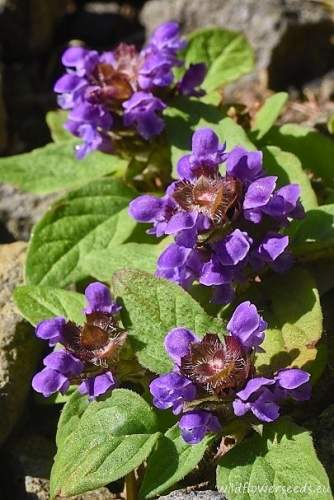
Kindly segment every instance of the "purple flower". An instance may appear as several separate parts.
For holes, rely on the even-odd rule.
[[[160,134],[164,127],[164,123],[161,117],[156,114],[166,108],[166,105],[159,99],[153,96],[153,94],[145,92],[135,92],[129,100],[123,103],[124,111],[123,121],[125,126],[128,127],[134,125],[139,133],[144,139],[148,140],[154,136]]]
[[[242,181],[247,183],[255,181],[259,177],[263,176],[262,161],[262,153],[259,151],[248,151],[241,147],[237,146],[238,147],[234,147],[227,157],[226,166],[227,173],[232,176],[238,178]]]
[[[298,401],[308,400],[311,396],[310,375],[301,369],[288,368],[279,371],[272,379],[259,377],[249,380],[244,389],[237,393],[237,397],[233,403],[234,412],[237,416],[241,416],[250,411],[260,420],[266,422],[272,422],[278,418],[280,411],[278,403],[282,400],[290,397]]]
[[[75,70],[77,75],[81,77],[85,76],[90,73],[97,63],[99,59],[98,52],[89,50],[82,47],[70,47],[63,53],[62,60],[63,65],[67,67]]]
[[[249,380],[245,388],[237,393],[237,397],[233,403],[233,407],[235,415],[242,416],[251,411],[260,421],[269,422],[276,420],[279,416],[279,407],[272,392],[267,388],[276,382],[273,380],[262,377],[259,377]]]
[[[236,229],[227,236],[222,240],[217,243],[214,243],[212,247],[218,260],[225,266],[234,266],[243,262],[246,258],[250,250],[251,246],[253,242],[247,232]]]
[[[289,184],[277,190],[272,197],[267,205],[263,209],[266,214],[272,217],[274,217],[284,222],[287,217],[296,218],[302,218],[304,215],[304,210],[299,200],[300,196],[300,189],[299,185],[295,184]]]
[[[126,333],[119,326],[115,316],[121,308],[114,301],[108,288],[103,283],[92,283],[86,288],[85,293],[87,304],[84,310],[87,319],[82,327],[61,317],[55,318],[41,322],[36,329],[36,334],[39,338],[49,341],[50,346],[59,343],[63,344],[64,349],[55,351],[45,357],[43,361],[45,368],[34,376],[32,383],[33,388],[47,397],[58,391],[65,394],[71,383],[78,384],[78,377],[81,381],[80,392],[88,395],[91,400],[114,388],[116,382],[114,376],[110,370],[110,365],[115,363],[118,358],[118,353],[126,339]],[[88,379],[84,375],[87,371],[92,375]],[[93,374],[98,370],[98,374]],[[101,365],[103,369],[101,374]]]
[[[275,395],[280,399],[290,397],[298,401],[302,401],[310,399],[311,393],[310,374],[301,369],[291,368],[283,369],[277,372],[275,376],[276,386],[276,390]]]
[[[181,362],[181,358],[189,354],[189,345],[194,342],[198,342],[200,340],[192,331],[185,328],[174,328],[167,334],[165,338],[164,345],[166,351],[171,359],[179,366]]]
[[[196,130],[192,138],[192,153],[184,156],[178,161],[177,169],[179,176],[184,179],[191,180],[206,172],[210,176],[215,175],[218,171],[218,167],[222,162],[226,160],[227,156],[225,152],[226,145],[220,145],[218,136],[209,128],[201,128]]]
[[[35,391],[41,393],[44,397],[48,397],[57,392],[64,394],[68,389],[70,384],[69,379],[65,376],[57,371],[48,368],[44,368],[43,370],[39,372],[33,377],[32,382],[32,386]]]
[[[202,63],[197,64],[191,64],[183,76],[178,85],[178,89],[181,94],[187,96],[193,96],[198,97],[202,96],[206,93],[198,87],[203,83],[207,70],[206,64]]]
[[[258,347],[264,341],[264,332],[267,327],[267,323],[263,319],[258,313],[256,306],[247,301],[245,301],[237,306],[227,326],[227,329],[231,335],[237,338],[245,348],[250,349]]]
[[[36,336],[41,339],[49,341],[49,345],[52,347],[58,343],[63,341],[64,327],[65,329],[66,321],[63,317],[56,317],[51,319],[45,320],[39,323],[36,327]]]
[[[243,203],[244,215],[246,219],[254,223],[258,223],[262,221],[263,209],[268,203],[271,197],[276,185],[277,177],[273,176],[269,176],[267,177],[263,177],[256,180],[250,184],[246,192]]]
[[[195,399],[197,395],[197,390],[195,385],[185,377],[175,372],[170,372],[154,379],[149,386],[153,399],[153,403],[157,408],[162,409],[172,408],[174,414],[177,415],[183,410],[183,406],[186,401],[191,401]]]
[[[130,215],[138,221],[144,223],[154,222],[159,221],[159,218],[164,219],[164,200],[150,195],[141,195],[130,202],[129,207],[129,211]]]
[[[180,431],[183,438],[186,443],[191,444],[195,444],[200,442],[207,433],[212,432],[218,432],[222,429],[219,421],[217,417],[209,411],[201,410],[194,410],[186,413],[182,416],[179,422]]]
[[[179,27],[178,23],[172,21],[161,24],[153,33],[150,37],[149,41],[147,46],[156,50],[163,56],[169,59],[175,60],[174,59],[178,51],[182,50],[186,45],[186,41],[180,38],[180,34]]]
[[[185,42],[180,38],[178,23],[165,23],[158,28],[150,39],[146,47],[139,53],[134,46],[121,43],[114,51],[100,53],[81,47],[71,47],[64,52],[62,62],[66,69],[66,73],[60,77],[53,87],[58,96],[59,106],[70,111],[64,127],[84,142],[76,147],[77,158],[81,159],[95,149],[111,154],[114,150],[111,129],[116,136],[123,132],[123,126],[134,128],[146,141],[159,134],[165,126],[160,114],[167,105],[157,96],[151,93],[157,91],[162,87],[170,87],[174,94],[178,87],[174,80],[173,67],[183,64],[177,58],[177,52],[185,46]],[[200,91],[197,88],[200,83],[203,70],[199,67],[192,69],[186,74],[182,83],[182,90],[189,95],[199,95]]]
[[[70,377],[79,375],[83,369],[83,364],[76,358],[64,350],[55,351],[44,358],[43,363],[46,367],[40,372],[35,375],[32,381],[32,385],[35,391],[42,393],[46,398],[58,391],[62,393],[62,394],[66,392],[70,384]]]
[[[94,282],[87,286],[85,290],[85,296],[88,304],[83,311],[87,314],[91,314],[95,312],[101,312],[110,314],[114,314],[120,311],[121,307],[113,301],[109,288],[105,285],[98,282]]]
[[[84,395],[87,393],[89,400],[93,400],[100,396],[104,395],[107,392],[113,389],[117,386],[116,380],[111,371],[109,371],[102,374],[90,377],[85,380],[80,384],[79,389],[80,393]]]
[[[157,263],[157,267],[156,276],[170,280],[175,282],[186,288],[196,279],[200,276],[203,266],[203,258],[198,250],[180,246],[177,244],[173,243],[166,248],[160,256]]]
[[[147,233],[157,236],[172,235],[176,241],[164,250],[157,262],[156,275],[175,282],[188,289],[195,281],[204,286],[212,287],[214,302],[225,304],[232,300],[236,287],[246,280],[255,279],[257,273],[268,267],[278,272],[284,272],[291,264],[291,256],[288,250],[288,237],[279,232],[292,218],[301,217],[302,209],[299,198],[299,187],[292,184],[276,189],[277,176],[266,176],[262,166],[262,153],[258,151],[248,151],[238,146],[228,153],[213,130],[206,128],[195,130],[192,139],[192,151],[179,159],[177,166],[179,178],[169,186],[162,198],[157,199],[150,195],[142,196],[130,203],[130,214],[140,222],[149,222],[154,225]],[[220,170],[220,165],[226,161],[226,175]]]
[[[169,86],[173,82],[172,63],[169,59],[164,58],[159,52],[153,51],[149,51],[146,55],[144,63],[140,69],[138,77],[138,81],[140,88],[146,91],[150,90],[154,90],[155,87],[165,87]]]

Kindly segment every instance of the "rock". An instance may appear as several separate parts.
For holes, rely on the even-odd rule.
[[[4,442],[16,424],[21,414],[30,388],[31,378],[39,358],[40,348],[33,334],[33,329],[18,313],[11,297],[13,290],[22,280],[22,271],[25,254],[26,244],[22,242],[18,242],[8,245],[0,245],[0,444]]]
[[[326,470],[330,481],[331,487],[334,488],[334,403],[321,413],[320,417],[314,420],[313,431],[314,444],[319,458]]]
[[[0,225],[0,243],[8,242],[18,240],[28,241],[32,227],[42,216],[46,211],[50,205],[59,195],[55,194],[43,195],[38,195],[30,193],[25,193],[9,185],[0,183],[0,223],[3,226],[2,231]]]
[[[185,33],[207,26],[220,26],[230,30],[243,31],[256,51],[257,69],[264,69],[269,67],[269,75],[270,87],[275,90],[279,88],[286,88],[290,85],[302,85],[305,81],[309,81],[329,71],[333,67],[334,47],[331,41],[331,37],[334,33],[334,26],[330,11],[322,2],[316,3],[310,0],[244,0],[237,2],[226,0],[171,0],[167,2],[159,0],[150,0],[145,5],[141,14],[141,20],[149,33],[160,23],[172,19],[179,21]]]
[[[12,483],[11,487],[12,497],[18,500],[47,500],[50,498],[49,491],[49,479],[54,456],[56,452],[54,441],[41,434],[35,433],[30,431],[17,438],[11,438],[7,444],[5,451],[8,457],[10,479]],[[115,498],[107,488],[100,488],[100,489],[76,496],[69,497],[72,500],[109,500]],[[64,500],[68,497],[61,497]]]
[[[187,490],[178,490],[173,492],[168,495],[159,497],[160,499],[169,500],[222,500],[226,500],[226,497],[216,491],[209,490],[203,491],[187,492]]]

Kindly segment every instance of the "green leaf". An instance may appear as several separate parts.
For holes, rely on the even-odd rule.
[[[334,141],[330,138],[310,128],[296,124],[286,124],[279,128],[273,127],[265,137],[266,144],[270,144],[278,146],[282,149],[290,152],[296,155],[301,162],[303,168],[311,171],[321,178],[330,186],[334,186],[333,160],[334,154]]]
[[[73,396],[65,406],[64,413],[59,423],[57,438],[58,448],[51,474],[50,492],[53,499],[56,495],[67,496],[80,494],[106,485],[123,477],[141,464],[149,455],[159,436],[157,420],[153,410],[137,393],[124,389],[115,389],[107,399],[87,405],[77,395]]]
[[[280,368],[289,366],[302,367],[312,373],[314,370],[319,371],[317,364],[317,342],[321,339],[323,324],[323,319],[319,296],[314,280],[306,270],[295,268],[289,272],[279,275],[272,275],[263,281],[262,288],[264,311],[264,317],[269,325],[262,346],[265,352],[257,354],[256,365],[261,373],[268,374]]]
[[[230,118],[229,117],[225,117],[216,125],[205,124],[204,119],[199,123],[203,126],[210,126],[216,132],[220,139],[222,143],[226,142],[227,151],[231,149],[236,146],[241,146],[249,150],[255,150],[256,148],[250,140],[247,135],[244,129]]]
[[[314,210],[310,210],[306,215],[304,219],[295,223],[289,231],[291,247],[294,253],[300,261],[315,260],[325,258],[334,257],[334,204],[323,205]]]
[[[276,146],[263,147],[264,161],[264,167],[266,174],[278,176],[278,187],[290,183],[296,183],[300,185],[301,191],[301,200],[305,210],[309,210],[318,206],[317,199],[307,174],[303,170],[301,164],[297,157],[290,153],[283,151]]]
[[[147,499],[154,498],[169,489],[181,480],[188,474],[193,471],[202,459],[208,446],[212,440],[212,436],[206,435],[202,441],[195,445],[189,445],[181,438],[178,423],[165,433],[165,435],[160,437],[154,450],[148,459],[146,471],[144,476],[139,494],[139,498]]]
[[[81,268],[81,258],[91,251],[108,248],[109,246],[121,243],[129,237],[134,229],[136,223],[127,213],[128,202],[135,196],[136,192],[121,182],[111,179],[103,179],[92,183],[72,192],[57,202],[35,227],[28,251],[26,266],[26,278],[29,284],[36,284],[62,287],[76,280],[83,278],[85,274]]]
[[[83,322],[84,317],[82,311],[85,301],[83,295],[78,293],[55,288],[39,286],[20,286],[15,289],[13,296],[15,303],[23,317],[31,323],[35,325],[41,321],[56,316],[62,316],[79,324]]]
[[[254,124],[252,130],[257,140],[263,139],[263,137],[270,129],[275,123],[288,99],[288,94],[284,92],[279,92],[266,99],[265,103],[263,105],[257,113],[255,117]]]
[[[333,498],[331,494],[328,477],[314,450],[312,439],[309,432],[286,419],[282,419],[275,423],[264,425],[262,436],[256,433],[233,448],[220,460],[217,470],[217,486],[219,491],[226,494],[229,500],[257,500],[261,498],[268,500],[280,500],[284,498],[295,500],[302,498],[309,498],[313,500],[329,500]]]
[[[231,82],[248,73],[254,68],[254,57],[253,50],[244,36],[240,33],[226,30],[219,28],[206,28],[191,33],[188,38],[188,43],[186,48],[183,53],[186,66],[187,67],[191,64],[205,62],[208,68],[207,74],[202,86],[207,92],[211,92],[217,88]]]
[[[138,358],[143,366],[158,374],[171,370],[172,364],[164,350],[163,342],[166,335],[173,327],[187,327],[201,336],[207,332],[224,333],[224,327],[221,322],[205,313],[199,304],[185,291],[177,285],[171,282],[157,278],[147,273],[134,270],[126,270],[115,273],[113,279],[113,292],[122,298],[126,311],[126,317],[122,315],[123,322],[129,330],[130,339],[137,351]]]
[[[64,127],[65,122],[67,119],[67,112],[62,110],[58,110],[56,111],[49,111],[46,115],[46,121],[51,134],[52,138],[54,142],[73,141],[73,135],[68,131]]]
[[[130,268],[137,269],[151,273],[155,272],[158,257],[170,241],[168,237],[158,244],[127,243],[120,245],[112,246],[105,250],[99,250],[91,252],[82,258],[81,267],[85,273],[101,281],[110,282],[113,274],[117,271]]]
[[[90,153],[84,160],[76,160],[74,148],[76,142],[70,141],[49,144],[41,148],[36,149],[31,152],[0,159],[0,182],[5,182],[16,186],[24,191],[39,193],[47,193],[66,189],[75,188],[99,178],[107,175],[125,171],[127,162],[119,157],[98,152]]]
[[[215,105],[201,101],[197,99],[191,99],[180,96],[173,99],[164,113],[165,122],[168,141],[171,147],[171,159],[173,167],[173,172],[175,176],[177,161],[182,155],[191,150],[191,138],[194,131],[198,126],[200,120],[205,120],[205,126],[212,126],[212,124],[218,124],[224,115],[220,109]]]

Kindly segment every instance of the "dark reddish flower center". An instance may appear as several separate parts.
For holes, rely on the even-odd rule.
[[[210,218],[216,225],[225,223],[227,219],[233,219],[240,210],[240,196],[242,192],[241,182],[233,178],[223,178],[217,176],[213,178],[202,175],[193,182],[187,181],[177,182],[173,197],[183,210],[190,211],[196,211],[202,213]]]
[[[92,84],[97,87],[90,91],[89,98],[92,103],[103,104],[111,106],[129,99],[137,88],[137,81],[139,62],[139,57],[135,47],[131,45],[120,44],[114,52],[114,64],[104,63],[98,63],[93,73]]]
[[[251,375],[252,369],[251,361],[248,355],[244,352],[240,343],[235,337],[225,337],[225,343],[222,343],[217,335],[213,334],[206,334],[202,341],[197,343],[192,343],[190,347],[190,353],[181,359],[181,373],[210,394],[214,394],[219,397],[224,397],[229,396],[231,392],[240,388]]]
[[[86,321],[83,326],[79,326],[71,322],[67,324],[65,331],[65,339],[64,344],[67,350],[71,352],[78,358],[83,361],[89,361],[97,365],[106,365],[109,360],[114,361],[117,357],[121,348],[125,342],[127,333],[119,327],[113,315],[99,312],[86,315]]]

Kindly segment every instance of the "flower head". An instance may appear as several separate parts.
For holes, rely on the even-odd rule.
[[[291,368],[281,370],[269,377],[257,376],[254,360],[256,352],[264,339],[264,332],[267,326],[254,305],[247,300],[236,308],[227,326],[228,335],[221,339],[217,334],[207,333],[202,339],[189,329],[181,327],[174,328],[165,337],[164,348],[174,364],[173,370],[154,379],[150,385],[150,391],[153,397],[153,404],[160,409],[171,408],[174,414],[180,415],[179,426],[184,440],[191,444],[197,443],[209,432],[218,432],[222,429],[221,419],[233,414],[239,418],[250,412],[260,421],[270,422],[278,418],[280,411],[280,401],[290,397],[296,400],[304,400],[310,397],[309,374],[303,370]]]
[[[50,345],[61,344],[64,348],[53,352],[45,357],[43,361],[45,368],[34,376],[32,383],[34,389],[47,397],[58,391],[62,393],[66,392],[71,383],[80,383],[80,392],[87,395],[92,399],[115,387],[116,381],[109,367],[114,365],[118,358],[118,354],[126,339],[126,332],[120,328],[116,316],[121,308],[113,300],[109,290],[105,285],[97,282],[91,284],[86,288],[85,293],[87,304],[84,310],[86,318],[84,325],[80,326],[61,317],[43,321],[36,327],[36,335],[43,340],[48,340]]]
[[[167,104],[161,99],[161,89],[168,88],[164,95],[172,95],[177,92],[189,96],[198,96],[204,93],[200,88],[206,72],[205,64],[190,65],[180,82],[175,81],[173,68],[184,63],[178,58],[178,53],[185,47],[186,42],[180,35],[178,23],[168,22],[159,26],[149,39],[145,47],[139,53],[134,45],[122,43],[112,51],[101,53],[81,47],[70,47],[63,53],[62,62],[66,69],[66,73],[60,77],[53,87],[58,96],[58,103],[60,107],[69,111],[68,118],[64,127],[83,142],[76,147],[77,158],[81,159],[94,150],[113,153],[115,140],[119,141],[126,135],[138,135],[146,141],[158,136],[164,128],[162,113]]]
[[[277,188],[277,177],[266,175],[260,151],[249,151],[237,146],[228,153],[213,129],[203,128],[195,131],[192,138],[192,152],[181,157],[177,165],[179,178],[170,185],[162,198],[158,199],[151,195],[141,196],[130,203],[129,213],[140,222],[149,222],[154,225],[148,232],[157,236],[172,235],[176,241],[164,250],[157,263],[157,275],[176,282],[186,289],[196,282],[213,288],[213,301],[226,304],[233,298],[235,288],[245,280],[253,279],[267,267],[281,273],[291,267],[292,259],[288,250],[289,238],[280,231],[294,218],[301,217],[303,212],[299,197],[299,186],[292,184]],[[224,162],[226,167],[225,171],[220,167]]]

